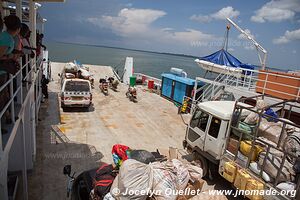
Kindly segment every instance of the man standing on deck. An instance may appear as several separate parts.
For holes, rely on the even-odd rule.
[[[41,83],[42,93],[43,94],[45,99],[48,99],[48,86],[47,86],[49,82],[49,81],[46,77],[45,75],[42,75]]]

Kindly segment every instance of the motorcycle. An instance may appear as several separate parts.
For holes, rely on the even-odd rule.
[[[126,97],[130,99],[129,100],[133,102],[137,102],[137,91],[135,87],[129,86],[127,92],[126,93]]]
[[[114,79],[113,77],[109,77],[108,79],[109,83],[109,86],[112,90],[117,91],[117,88],[119,84],[119,81]]]
[[[96,168],[89,170],[83,172],[76,177],[75,176],[76,172],[74,172],[71,176],[71,165],[65,165],[63,169],[63,174],[67,176],[68,176],[67,191],[67,198],[69,198],[72,200],[86,200],[93,199],[93,192],[92,194],[93,186],[93,179],[95,176],[96,172],[98,168]]]
[[[100,79],[99,82],[100,83],[99,87],[102,93],[106,95],[108,95],[108,81],[107,83],[106,79]]]

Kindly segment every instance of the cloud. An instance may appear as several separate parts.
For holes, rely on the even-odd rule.
[[[293,50],[292,53],[295,54],[298,52],[295,50]]]
[[[212,17],[207,15],[193,15],[189,18],[192,20],[197,21],[203,23],[207,23],[211,21],[212,21]]]
[[[147,31],[152,23],[158,19],[166,15],[167,14],[163,11],[159,10],[145,9],[125,8],[118,13],[118,16],[110,16],[104,15],[99,18],[91,17],[87,19],[87,21],[95,25],[102,27],[104,26],[109,27],[118,34],[123,36],[132,35],[138,35]]]
[[[285,44],[295,40],[300,40],[300,29],[295,30],[291,31],[287,30],[284,35],[279,37],[280,38],[275,38],[273,41],[274,44]]]
[[[300,12],[300,1],[294,0],[272,0],[264,5],[259,9],[255,11],[255,15],[251,16],[251,21],[259,23],[263,23],[267,21],[274,22],[280,22],[285,20],[289,20],[293,19],[296,14],[296,13]]]
[[[192,20],[197,21],[202,23],[206,23],[211,21],[214,20],[225,20],[227,17],[232,18],[238,17],[240,13],[239,11],[234,9],[233,7],[229,6],[228,6],[221,9],[215,13],[208,15],[193,15],[189,18]]]
[[[192,29],[186,29],[182,31],[176,31],[172,28],[168,27],[158,28],[159,27],[154,27],[153,23],[168,13],[160,10],[128,8],[125,8],[120,10],[117,16],[112,16],[104,15],[100,17],[90,17],[86,20],[90,23],[102,28],[107,28],[111,30],[116,34],[124,38],[132,39],[150,43],[149,41],[153,42],[166,43],[170,44],[173,43],[183,43],[189,45],[193,41],[212,41],[216,38],[213,35],[204,33],[198,30]]]
[[[230,6],[223,8],[217,12],[211,15],[211,17],[215,19],[222,20],[226,19],[227,17],[232,18],[238,17],[237,16],[241,13],[237,10],[234,10],[234,8]]]

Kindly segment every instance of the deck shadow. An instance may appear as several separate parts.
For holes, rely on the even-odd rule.
[[[52,126],[59,125],[60,123],[59,106],[58,97],[56,92],[49,92],[49,98],[46,102],[42,104],[39,113],[40,120],[37,128],[36,141],[37,147],[36,152],[37,152],[33,170],[30,171],[28,175],[28,191],[29,199],[35,200],[36,199],[66,199],[67,177],[63,175],[63,167],[67,164],[72,165],[72,171],[78,175],[82,172],[99,166],[99,163],[103,157],[102,152],[97,151],[95,147],[90,145],[76,142],[69,140],[63,143],[59,141],[53,144],[51,136]]]

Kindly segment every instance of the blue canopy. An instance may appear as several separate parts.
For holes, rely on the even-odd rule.
[[[202,60],[210,62],[217,64],[222,65],[239,68],[252,69],[254,69],[254,65],[246,64],[245,64],[240,61],[235,57],[228,52],[223,49],[220,50],[210,55],[203,57],[200,58],[200,60]]]

